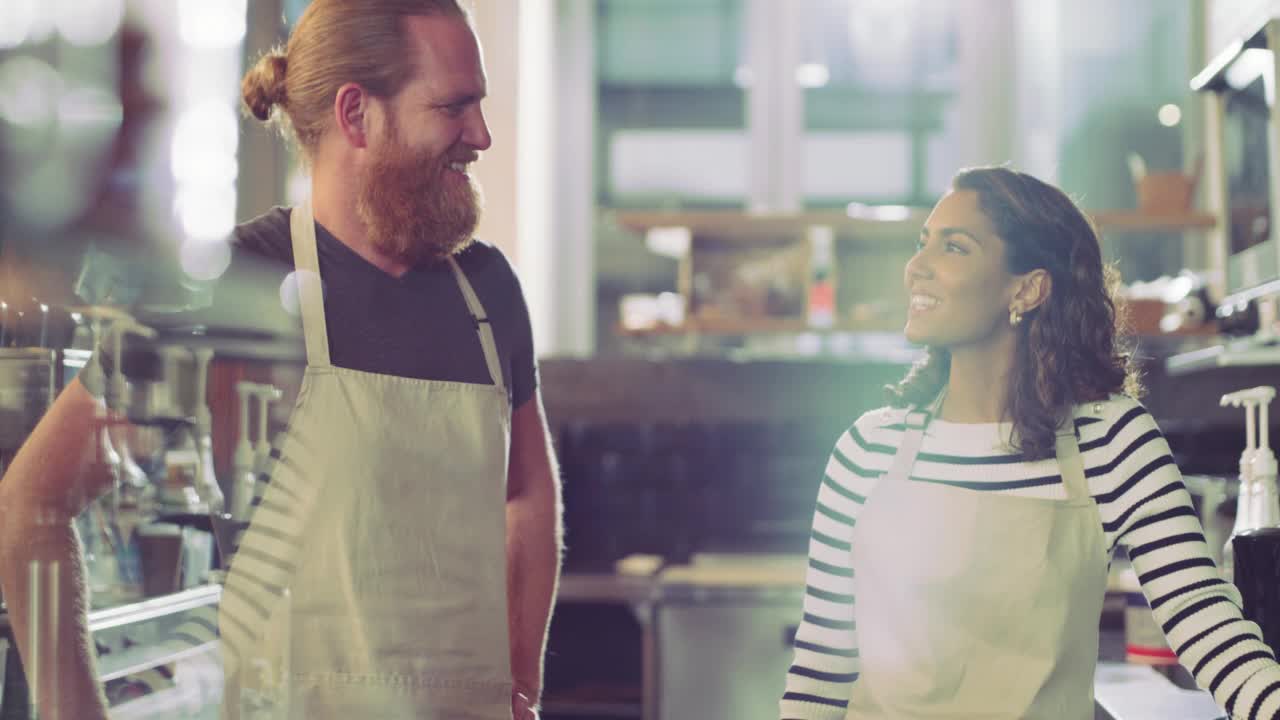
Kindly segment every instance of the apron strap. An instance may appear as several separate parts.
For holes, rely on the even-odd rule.
[[[900,446],[884,479],[891,481],[908,481],[910,472],[918,454],[924,438],[924,425],[914,426],[910,422],[913,415],[918,413],[910,413],[908,417],[908,426]],[[922,412],[918,414],[928,418]]]
[[[490,320],[480,300],[466,276],[454,258],[449,257],[448,261],[463,295],[477,330],[490,376],[495,387],[505,392],[505,386]]]
[[[931,419],[932,413],[913,409],[908,412],[905,419],[906,427],[902,441],[884,478],[891,481],[909,481],[909,475],[923,442],[925,429]]]
[[[1077,440],[1073,417],[1069,411],[1067,418],[1059,427],[1056,437],[1056,456],[1069,501],[1088,500],[1090,496],[1082,459]]]
[[[317,249],[314,217],[310,197],[293,209],[291,216],[291,235],[295,264],[295,276],[298,286],[308,364],[315,367],[326,367],[330,365],[329,348],[323,302],[323,296]]]
[[[940,410],[947,393],[947,387],[943,386],[934,400],[930,403],[925,411],[929,416],[930,418],[939,414],[940,414]]]
[[[906,429],[902,441],[884,478],[895,481],[907,481],[923,442],[925,430],[932,417],[938,413],[946,393],[945,386],[925,410],[910,408],[905,418]]]
[[[1073,417],[1069,413],[1056,433],[1056,456],[1069,501],[1081,501],[1090,499],[1089,489],[1077,440]],[[925,429],[932,416],[939,410],[945,393],[945,389],[930,405],[927,411],[909,410],[905,420],[906,429],[900,446],[884,479],[899,481],[907,481],[923,441]]]

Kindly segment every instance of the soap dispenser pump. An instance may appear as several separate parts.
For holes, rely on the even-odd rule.
[[[225,499],[216,477],[213,458],[212,431],[212,416],[207,397],[208,377],[209,364],[214,354],[213,349],[201,347],[191,351],[195,361],[195,385],[196,389],[195,424],[198,457],[196,477],[196,487],[202,502],[211,514],[219,514],[224,511]]]
[[[256,384],[248,381],[241,381],[235,384],[239,403],[239,432],[233,456],[232,518],[237,521],[248,521],[251,511],[256,479],[254,471],[255,460],[249,423],[250,419],[250,405]]]
[[[1258,406],[1260,411],[1259,446],[1252,460],[1254,527],[1242,532],[1233,539],[1234,572],[1233,581],[1241,595],[1243,615],[1261,630],[1264,642],[1276,653],[1280,653],[1280,500],[1277,496],[1276,478],[1277,462],[1268,442],[1267,434],[1268,404],[1274,395],[1274,388],[1256,388],[1261,391]]]
[[[1280,524],[1280,501],[1277,497],[1276,475],[1278,461],[1269,445],[1268,430],[1268,407],[1276,392],[1273,386],[1260,386],[1224,395],[1220,401],[1223,406],[1243,407],[1246,414],[1246,446],[1240,460],[1240,483],[1235,524],[1223,551],[1223,576],[1229,581],[1234,581],[1234,559],[1233,542],[1236,536],[1251,530]]]
[[[1263,387],[1258,402],[1259,421],[1258,428],[1258,446],[1251,461],[1253,488],[1253,509],[1255,514],[1253,521],[1255,528],[1266,528],[1280,526],[1280,495],[1277,488],[1277,458],[1269,443],[1268,430],[1269,426],[1268,417],[1269,404],[1275,395],[1275,389],[1271,387]]]
[[[284,393],[278,388],[269,384],[258,384],[255,389],[255,393],[260,402],[257,429],[257,438],[254,448],[254,471],[260,477],[268,473],[271,463],[271,444],[268,440],[269,418],[269,410],[271,402],[276,402],[282,399]]]

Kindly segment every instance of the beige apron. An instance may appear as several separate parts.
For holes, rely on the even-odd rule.
[[[227,576],[219,618],[228,680],[227,715],[245,718],[401,718],[509,720],[511,691],[505,564],[505,501],[511,413],[492,332],[481,304],[461,269],[450,259],[457,283],[474,318],[493,385],[409,379],[336,367],[330,364],[312,211],[309,202],[293,210],[291,224],[308,362],[299,397],[270,483],[244,535]],[[370,308],[369,312],[433,312],[432,308]]]
[[[858,517],[853,538],[855,597],[854,616],[862,669],[853,687],[846,718],[947,718],[1089,720],[1094,716],[1093,679],[1098,650],[1098,629],[1107,571],[1104,536],[1096,503],[1090,498],[1071,417],[1060,427],[1056,442],[1057,460],[1069,499],[1065,501],[1009,497],[909,479],[931,414],[917,411],[908,414],[904,439],[887,474],[881,478]]]

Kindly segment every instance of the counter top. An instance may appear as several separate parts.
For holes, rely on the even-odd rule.
[[[685,565],[675,565],[653,570],[650,574],[598,573],[564,573],[557,602],[616,602],[633,605],[656,605],[668,600],[678,601],[694,597],[687,591],[694,589],[715,595],[720,590],[747,589],[764,592],[760,599],[771,602],[781,601],[781,596],[803,592],[803,566],[797,566],[794,558],[777,557],[754,563],[752,558],[711,558]],[[1124,636],[1121,616],[1115,616],[1114,607],[1100,630],[1100,658],[1095,673],[1095,720],[1222,720],[1226,716],[1207,692],[1180,687],[1153,668],[1124,662]],[[797,599],[796,612],[801,612]]]
[[[689,564],[668,566],[659,573],[659,581],[664,587],[683,586],[696,586],[708,588],[753,588],[787,590],[798,589],[803,591],[808,564],[808,556],[798,555],[735,556],[731,554],[696,556]]]
[[[769,555],[760,557],[749,556],[713,555],[696,558],[690,564],[655,566],[636,572],[565,572],[560,579],[558,599],[571,602],[596,601],[639,602],[659,599],[664,591],[694,587],[710,589],[748,588],[769,590],[783,593],[803,590],[807,565],[806,556]],[[1120,580],[1120,570],[1128,564],[1117,560],[1108,577],[1107,592],[1109,596],[1121,596],[1125,589]]]
[[[654,600],[655,584],[652,576],[602,573],[566,573],[562,575],[556,598],[557,602],[597,602],[646,603]]]
[[[216,605],[220,598],[222,589],[220,585],[206,585],[162,596],[142,599],[134,602],[91,610],[88,614],[89,631],[94,632],[142,622],[210,605]],[[0,633],[8,632],[11,628],[7,611],[0,609]]]
[[[220,673],[216,627],[212,618],[221,597],[222,586],[210,584],[163,596],[92,610],[88,614],[88,624],[93,640],[99,682],[109,687],[112,681],[143,676],[158,668],[184,662],[188,668],[201,668],[177,675],[176,686],[112,708],[112,717],[174,717],[177,711],[184,717],[195,717],[189,708],[204,708],[200,717],[216,717],[217,697],[221,691],[221,679],[209,680]],[[3,717],[15,717],[28,711],[26,682],[21,673],[9,672],[0,685],[0,703],[7,694],[10,701],[0,712]],[[202,643],[182,634],[185,623],[195,623],[209,631]],[[0,611],[0,649],[11,640],[12,630],[7,614]],[[0,669],[10,654],[4,652],[0,657]]]
[[[1151,667],[1127,663],[1100,662],[1095,672],[1095,701],[1098,720],[1226,720],[1226,715],[1207,691],[1182,689]]]
[[[654,602],[674,595],[681,596],[690,591],[723,592],[740,591],[782,596],[798,595],[803,592],[807,557],[800,555],[713,554],[696,556],[688,563],[663,566],[659,563],[635,563],[636,570],[628,572],[563,573],[556,600],[566,602],[618,602],[643,603]]]
[[[220,599],[222,589],[220,585],[207,585],[188,590],[118,606],[90,611],[88,621],[90,631],[95,633],[104,630],[138,623],[206,606],[216,605]]]

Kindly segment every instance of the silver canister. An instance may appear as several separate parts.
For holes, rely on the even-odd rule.
[[[27,349],[0,348],[0,478],[19,448],[51,405],[54,398],[56,351],[36,348]],[[4,597],[0,594],[0,608]]]
[[[50,406],[54,397],[56,352],[50,349],[32,348],[0,348],[0,457],[6,463],[18,449]]]

